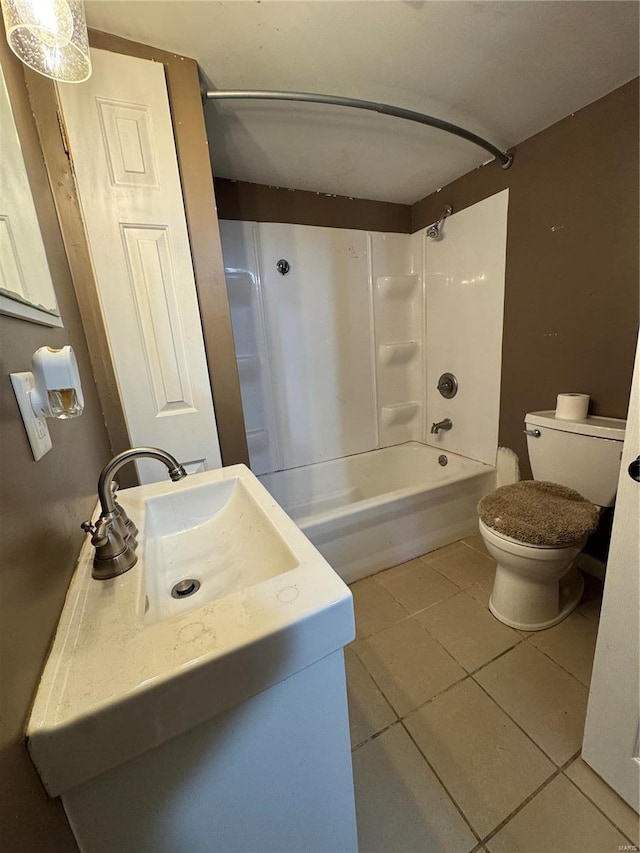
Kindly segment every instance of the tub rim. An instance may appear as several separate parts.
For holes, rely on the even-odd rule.
[[[337,520],[342,520],[366,511],[376,509],[386,504],[428,493],[440,488],[444,489],[467,480],[473,480],[496,472],[497,467],[451,451],[442,451],[456,458],[473,464],[475,471],[462,471],[438,482],[425,482],[388,491],[319,513],[297,517],[290,516],[299,527],[306,531],[310,527]],[[419,442],[407,442],[403,444],[418,445],[436,454],[439,449]],[[269,473],[274,474],[284,474],[288,471],[324,464],[324,461],[310,465]],[[359,456],[388,448],[374,448],[376,449],[351,456]],[[283,504],[283,509],[289,514],[287,508]],[[392,445],[393,448],[405,445]],[[337,457],[347,459],[352,457]]]

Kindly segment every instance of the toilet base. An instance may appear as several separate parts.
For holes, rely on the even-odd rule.
[[[498,564],[493,589],[489,603],[489,609],[497,619],[510,627],[524,631],[539,631],[552,627],[565,619],[577,606],[582,596],[584,588],[584,581],[580,572],[573,565],[561,579],[551,583],[529,582],[521,576],[514,577],[513,571]],[[518,602],[522,602],[522,612],[527,612],[535,621],[527,621],[517,618]],[[517,595],[514,601],[512,585],[515,579],[517,584]],[[508,605],[504,610],[501,606],[501,602]]]

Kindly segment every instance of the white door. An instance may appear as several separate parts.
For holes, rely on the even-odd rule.
[[[640,455],[640,345],[637,353],[622,460],[604,594],[587,714],[582,756],[587,763],[636,810],[640,810],[640,709],[639,705],[640,675],[640,483],[632,478],[629,467]]]
[[[221,460],[203,340],[163,64],[100,50],[91,50],[93,76],[84,84],[60,84],[58,89],[80,201],[98,285],[100,301],[128,429],[133,445],[159,446],[176,456],[191,472],[219,467]],[[153,482],[166,476],[161,466],[147,460],[137,464],[141,482]]]

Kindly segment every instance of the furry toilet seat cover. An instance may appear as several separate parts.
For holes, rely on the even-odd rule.
[[[575,491],[563,485],[545,481],[526,480],[500,487],[483,497],[478,504],[479,517],[485,525],[498,533],[528,544],[553,547],[572,546],[596,530],[600,510]]]

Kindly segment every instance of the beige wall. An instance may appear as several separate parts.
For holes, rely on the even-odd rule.
[[[93,510],[98,474],[111,454],[87,354],[87,347],[25,89],[22,67],[9,51],[0,24],[0,59],[12,102],[35,197],[51,271],[65,328],[51,329],[0,315],[0,514],[0,621],[2,726],[0,736],[0,848],[11,853],[60,853],[77,849],[60,802],[48,800],[23,745],[23,732],[28,712],[61,609],[74,564],[84,536],[79,525]],[[40,461],[34,463],[8,376],[10,372],[29,370],[32,353],[42,345],[73,345],[79,364],[86,404],[83,416],[68,422],[49,421],[54,448]]]

